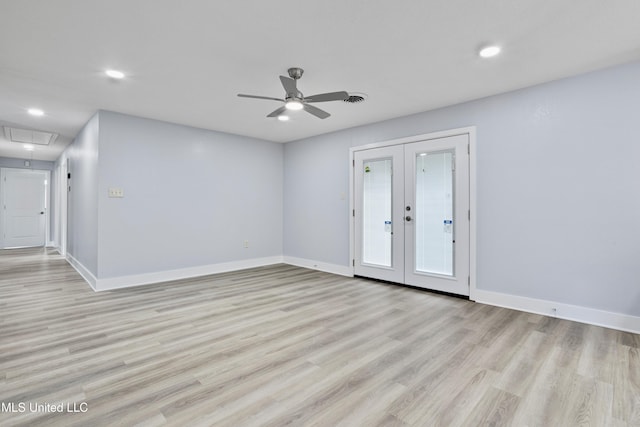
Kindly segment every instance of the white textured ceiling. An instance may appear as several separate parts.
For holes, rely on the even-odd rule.
[[[328,0],[318,1],[268,0],[218,1],[206,0],[54,0],[0,0],[0,124],[60,133],[54,146],[29,153],[0,137],[0,156],[54,160],[98,108],[274,141],[283,142],[445,106],[609,66],[640,59],[640,0],[446,0]],[[278,102],[237,98],[237,92],[282,97],[284,92],[277,77],[294,65],[306,69],[298,87],[307,95],[340,90],[366,93],[369,99],[356,105],[339,102],[316,104],[333,115],[324,121],[300,111],[286,124],[265,116],[279,106]],[[476,50],[488,42],[502,45],[504,54],[491,60],[480,60]],[[106,68],[120,69],[128,75],[123,81],[112,81],[102,74]],[[25,110],[33,106],[44,109],[45,117],[29,117]]]

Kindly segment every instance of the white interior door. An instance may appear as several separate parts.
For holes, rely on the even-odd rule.
[[[354,239],[354,273],[358,275],[456,294],[469,295],[470,238],[469,215],[469,177],[468,134],[453,136],[354,152]]]
[[[2,169],[2,179],[3,186],[2,199],[3,246],[7,248],[45,246],[47,191],[47,171],[41,171],[10,169]]]
[[[469,182],[468,135],[459,135],[439,139],[406,144],[405,149],[405,284],[462,295],[469,295]]]
[[[355,274],[358,275],[396,282],[402,282],[404,277],[404,246],[403,213],[404,163],[402,146],[393,146],[356,152],[354,158],[356,196],[355,221],[359,225],[355,231],[356,244],[355,249]]]

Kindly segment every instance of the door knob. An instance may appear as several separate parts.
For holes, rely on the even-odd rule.
[[[412,220],[411,216],[406,216],[405,219],[408,223],[409,222]]]
[[[43,211],[41,211],[40,214],[42,215],[46,212]]]

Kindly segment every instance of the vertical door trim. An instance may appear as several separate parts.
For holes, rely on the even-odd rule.
[[[56,201],[54,214],[55,222],[54,222],[56,233],[55,232],[54,246],[62,256],[66,256],[66,233],[67,225],[66,221],[67,215],[67,198],[68,192],[67,169],[67,161],[60,161],[55,171],[56,177]]]
[[[460,128],[400,138],[363,145],[350,148],[349,186],[350,190],[349,207],[349,246],[350,261],[352,272],[354,272],[355,252],[355,218],[353,214],[356,205],[355,200],[355,152],[375,148],[379,148],[459,135],[468,135],[469,145],[469,207],[470,211],[469,228],[469,299],[475,301],[476,297],[477,255],[477,202],[476,193],[477,189],[476,182],[476,126]]]

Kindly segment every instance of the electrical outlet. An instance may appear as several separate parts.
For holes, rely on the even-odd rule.
[[[124,196],[124,192],[122,188],[109,188],[108,191],[108,197],[111,198],[123,198]]]
[[[244,248],[249,248],[249,242],[250,241],[246,240],[244,242]]]

